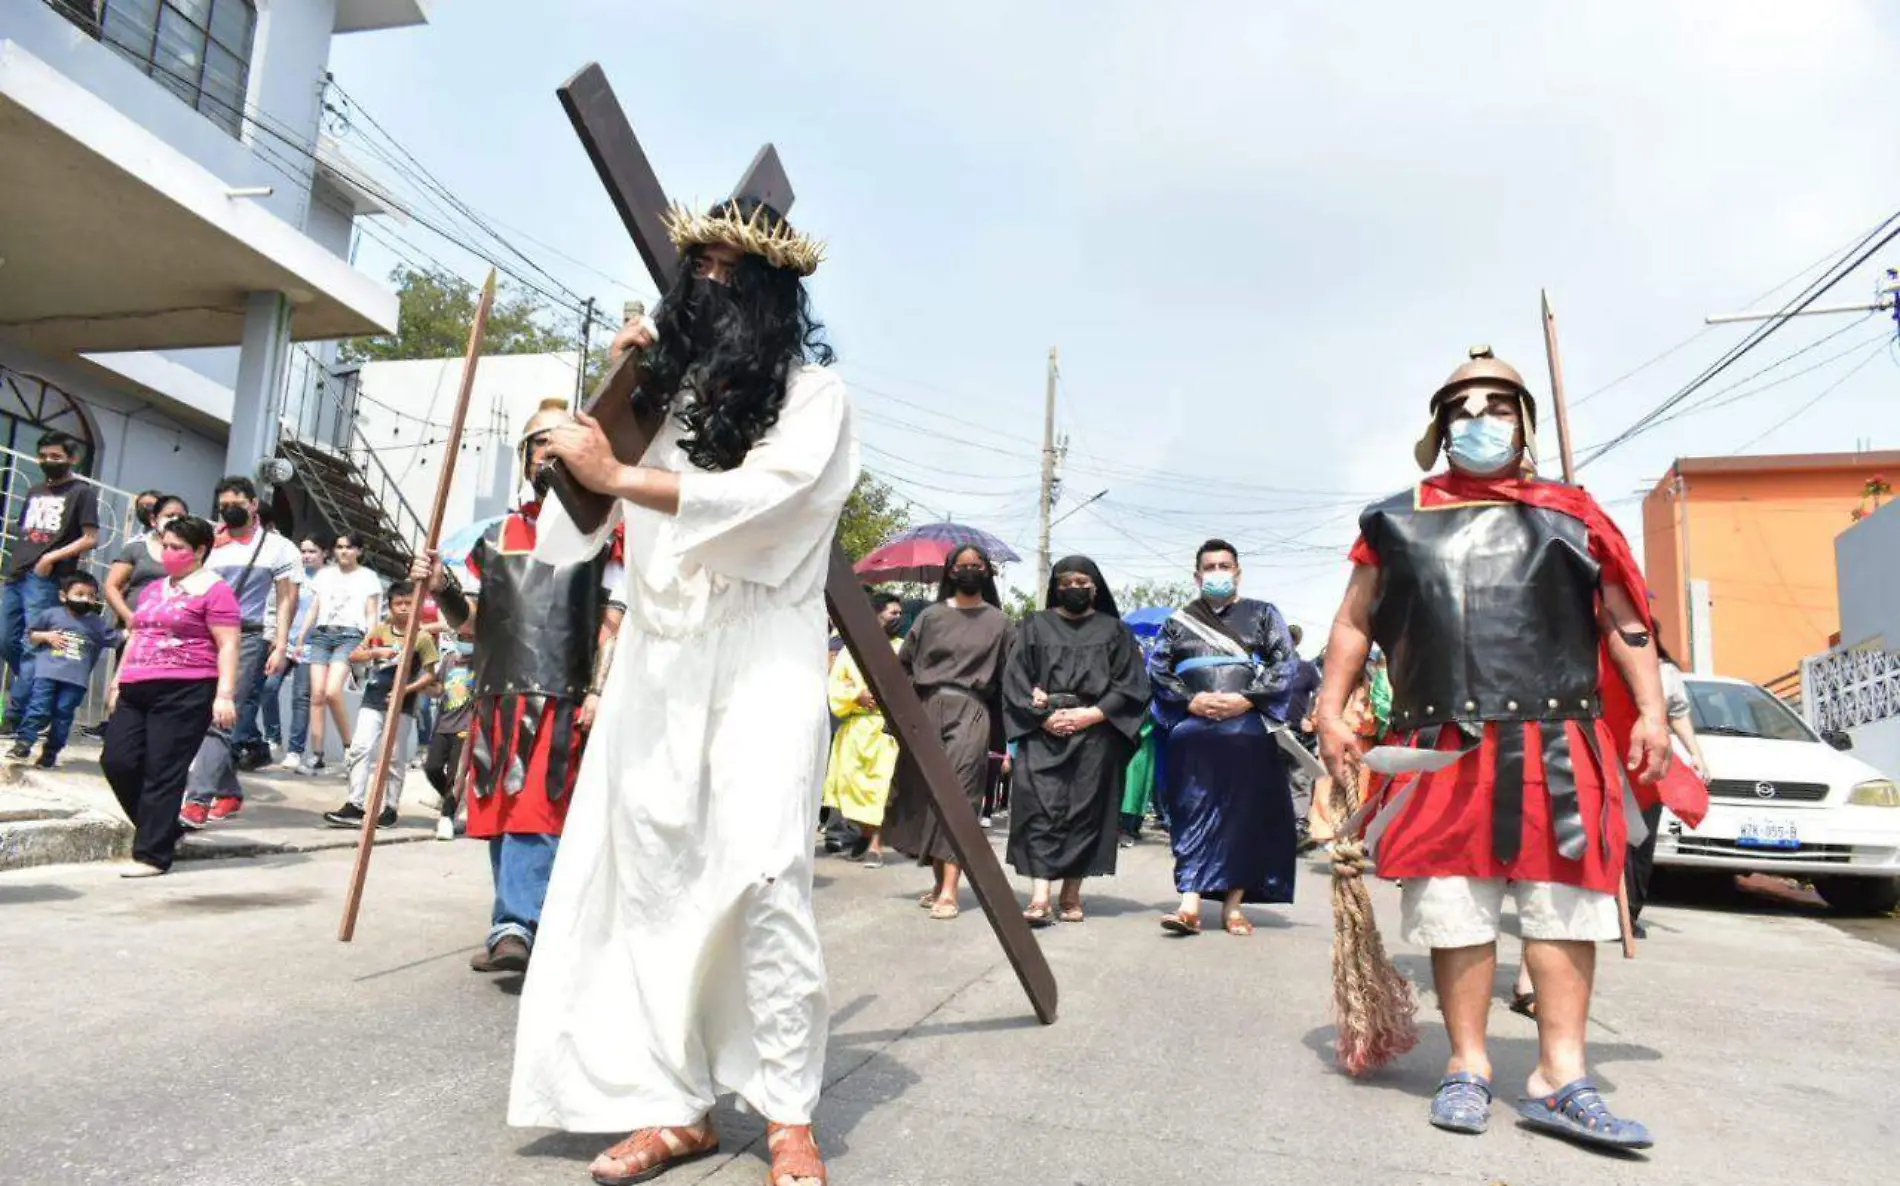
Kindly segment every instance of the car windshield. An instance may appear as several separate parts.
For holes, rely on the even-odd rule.
[[[1693,724],[1698,733],[1803,742],[1817,741],[1816,737],[1803,721],[1777,697],[1754,685],[1707,682],[1688,680],[1687,685],[1691,701]]]

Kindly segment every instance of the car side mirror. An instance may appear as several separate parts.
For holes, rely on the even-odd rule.
[[[1822,740],[1832,747],[1839,751],[1847,751],[1853,749],[1853,740],[1845,730],[1835,729],[1823,731],[1820,735]]]

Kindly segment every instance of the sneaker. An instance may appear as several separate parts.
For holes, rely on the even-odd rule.
[[[126,879],[141,879],[164,875],[168,870],[139,861],[133,860],[124,868],[120,872],[119,877]]]
[[[438,841],[453,841],[456,837],[455,823],[451,817],[443,816],[438,818],[435,827],[435,836]]]
[[[199,830],[205,827],[208,817],[209,809],[208,805],[198,802],[188,802],[181,809],[179,817],[179,824],[186,830]]]
[[[292,772],[300,772],[303,765],[303,755],[289,751],[279,764],[280,769]]]
[[[31,743],[26,741],[16,741],[8,750],[6,755],[10,760],[23,761],[30,758],[32,750]]]
[[[345,803],[341,808],[323,814],[322,819],[332,827],[345,828],[359,827],[366,816],[363,809],[353,804]]]
[[[247,746],[241,748],[236,755],[234,765],[239,772],[257,772],[271,763],[270,749],[266,746]]]
[[[233,796],[219,796],[214,798],[208,812],[208,818],[212,821],[220,821],[228,819],[238,814],[243,808],[243,799]]]
[[[52,769],[57,768],[59,752],[55,751],[43,750],[35,764],[38,769]]]
[[[106,734],[106,723],[102,721],[82,728],[81,733],[86,737],[97,740],[102,739]]]
[[[393,807],[386,807],[379,814],[377,824],[378,830],[392,827],[397,823],[398,817],[397,810]]]

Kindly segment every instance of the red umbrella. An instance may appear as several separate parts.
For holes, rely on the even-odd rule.
[[[998,538],[979,529],[945,522],[922,525],[899,533],[856,564],[853,571],[870,582],[901,581],[929,583],[941,580],[947,558],[960,547],[973,544],[982,548],[995,563],[1020,560],[1020,556]]]

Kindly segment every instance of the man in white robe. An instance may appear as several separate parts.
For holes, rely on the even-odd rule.
[[[558,504],[544,512],[537,554],[551,561],[597,549],[624,518],[627,612],[557,857],[520,1010],[509,1119],[513,1125],[633,1133],[594,1161],[595,1181],[618,1185],[717,1149],[709,1115],[717,1096],[731,1091],[768,1121],[775,1186],[814,1186],[825,1176],[809,1127],[822,1082],[828,1017],[825,973],[812,906],[813,842],[827,755],[825,583],[837,519],[860,470],[851,407],[810,316],[800,279],[817,265],[818,246],[798,236],[771,210],[743,199],[670,224],[683,255],[681,276],[652,323],[629,324],[615,343],[646,348],[635,408],[666,417],[639,467],[619,464],[591,418],[557,431],[550,448],[582,486],[618,497],[609,524],[584,537]]]

